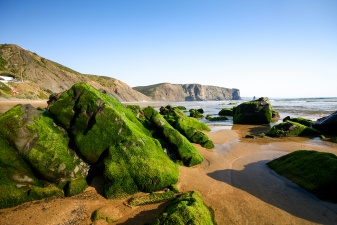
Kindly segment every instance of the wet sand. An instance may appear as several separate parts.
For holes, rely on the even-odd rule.
[[[322,201],[286,179],[280,176],[267,167],[266,163],[271,160],[293,151],[302,149],[329,152],[337,154],[337,144],[323,141],[297,137],[289,138],[271,138],[267,137],[254,139],[244,138],[245,134],[263,132],[268,127],[260,126],[235,125],[231,127],[212,127],[212,131],[206,133],[215,144],[215,149],[211,151],[195,145],[205,159],[203,163],[192,168],[180,167],[180,172],[178,186],[182,192],[196,190],[200,192],[206,204],[212,207],[215,212],[216,221],[219,225],[226,224],[337,224],[337,205]],[[98,208],[102,208],[119,219],[115,224],[142,224],[158,215],[164,208],[166,204],[156,204],[138,207],[131,207],[126,204],[127,199],[119,200],[108,200],[99,195],[94,187],[90,187],[83,193],[74,197],[44,200],[26,203],[17,207],[0,210],[0,224],[56,224],[91,224],[90,217],[92,212]],[[93,224],[108,224],[104,221],[100,220]]]

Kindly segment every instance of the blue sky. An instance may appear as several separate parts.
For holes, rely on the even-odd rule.
[[[179,84],[196,83],[240,89],[242,97],[258,96],[277,97],[337,97],[337,0],[151,0],[118,0],[84,1],[68,0],[48,1],[0,0],[1,29],[0,43],[12,43],[83,73],[109,76],[120,80],[131,86],[140,86],[166,82]]]

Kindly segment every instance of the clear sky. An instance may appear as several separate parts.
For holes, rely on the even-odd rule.
[[[53,1],[39,0],[0,0],[0,43],[13,43],[82,73],[110,76],[126,83],[132,87],[166,82],[178,84],[195,83],[240,89],[242,97],[258,96],[275,97],[337,97],[337,0],[96,0],[57,0]]]

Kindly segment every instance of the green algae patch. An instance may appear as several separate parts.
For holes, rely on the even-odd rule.
[[[266,134],[268,136],[273,137],[277,137],[296,136],[317,136],[321,134],[321,132],[317,130],[310,127],[308,127],[299,123],[293,122],[291,121],[287,121],[276,125],[271,128]]]
[[[164,225],[179,224],[183,225],[186,224],[197,225],[201,224],[206,225],[211,225],[216,224],[213,218],[212,212],[204,203],[199,193],[195,191],[191,191],[182,195],[171,201],[162,214],[153,222],[149,224],[154,225]]]
[[[128,204],[135,206],[139,206],[144,205],[157,203],[164,202],[170,200],[174,198],[176,194],[172,191],[167,191],[169,192],[155,193],[151,193],[145,196],[136,197],[132,198],[128,201]]]
[[[233,108],[233,120],[234,124],[268,124],[271,122],[273,110],[268,98],[259,98],[259,99],[247,102],[245,102]]]
[[[299,150],[283,156],[268,163],[267,164],[269,167],[279,174],[285,177],[315,195],[320,199],[337,203],[337,156],[331,153],[327,153],[310,150]]]
[[[190,141],[177,130],[171,126],[169,122],[167,122],[165,118],[152,107],[150,106],[144,109],[144,113],[146,117],[158,130],[169,144],[169,145],[178,156],[178,160],[182,161],[185,166],[191,166],[199,164],[203,161],[203,158],[196,148],[190,143]]]
[[[104,193],[107,198],[123,198],[140,191],[147,192],[157,191],[178,181],[178,168],[165,153],[158,141],[151,136],[151,132],[143,125],[141,120],[137,116],[138,107],[126,107],[112,97],[98,91],[86,83],[77,83],[68,91],[59,96],[56,96],[49,101],[49,110],[60,124],[67,127],[68,132],[78,153],[88,162],[97,166],[102,170],[105,183]],[[69,109],[60,109],[60,107],[65,107]]]

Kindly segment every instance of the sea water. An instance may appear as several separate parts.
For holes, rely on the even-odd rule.
[[[269,98],[270,103],[275,111],[279,112],[280,116],[280,122],[285,116],[296,117],[300,117],[312,120],[316,120],[325,116],[329,115],[337,110],[337,96],[332,98]],[[174,102],[168,103],[174,106],[185,106],[187,110],[192,109],[197,109],[202,108],[204,111],[204,116],[209,114],[213,116],[213,117],[218,116],[219,111],[224,108],[231,108],[236,106],[244,102],[253,100],[250,98],[243,98],[240,100],[208,101],[198,101],[178,102]],[[221,121],[209,121],[204,118],[200,120],[210,125],[222,125],[229,126],[233,124],[233,119],[229,116],[229,120]]]

